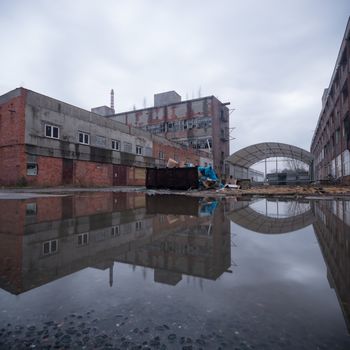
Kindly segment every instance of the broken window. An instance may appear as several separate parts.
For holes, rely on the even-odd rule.
[[[98,146],[105,147],[106,145],[106,138],[102,136],[96,136],[96,145]]]
[[[128,142],[124,142],[124,151],[130,153],[132,153],[132,144]]]

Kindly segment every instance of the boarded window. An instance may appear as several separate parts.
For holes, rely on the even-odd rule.
[[[130,153],[132,153],[132,144],[128,142],[124,142],[123,144],[124,148],[124,151]]]
[[[96,136],[96,145],[100,147],[106,147],[106,138],[102,136]]]

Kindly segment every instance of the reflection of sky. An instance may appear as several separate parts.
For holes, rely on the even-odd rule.
[[[262,199],[257,201],[256,201],[249,205],[253,210],[266,216],[275,218],[277,217],[282,218],[295,216],[307,212],[310,208],[310,203],[304,203],[293,201],[280,201],[276,200],[272,201],[270,200]]]

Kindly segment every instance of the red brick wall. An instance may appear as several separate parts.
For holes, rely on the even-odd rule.
[[[4,185],[11,186],[18,184],[23,176],[25,179],[26,169],[26,160],[23,145],[13,145],[9,146],[0,147],[0,185]]]
[[[26,175],[26,178],[28,185],[47,186],[57,186],[62,184],[62,165],[63,161],[62,158],[46,157],[37,157],[36,161],[38,165],[38,174],[35,176],[30,176]]]
[[[26,94],[23,89],[20,96],[10,99],[6,102],[0,105],[0,147],[8,146],[11,145],[24,144],[25,134],[25,98]]]
[[[38,198],[34,200],[36,202],[37,206],[36,223],[48,221],[62,220],[62,198],[64,197],[46,197],[44,198]],[[33,202],[29,200],[28,199],[27,203]]]
[[[74,217],[90,215],[101,213],[108,213],[113,211],[113,193],[86,193],[79,196],[74,196]]]
[[[24,161],[24,154],[25,122],[25,99],[26,95],[25,90],[21,90],[21,95],[10,99],[7,102],[0,104],[0,165],[0,185],[16,185],[25,174],[26,168]]]
[[[153,157],[155,158],[159,158],[159,151],[163,152],[164,156],[164,161],[167,162],[169,158],[173,158],[174,160],[174,155],[176,155],[177,160],[180,161],[186,162],[190,162],[196,165],[199,164],[199,156],[198,156],[193,152],[195,151],[175,147],[170,145],[153,142]]]
[[[80,186],[112,186],[112,181],[113,165],[111,164],[98,163],[85,161],[74,161],[74,184]]]

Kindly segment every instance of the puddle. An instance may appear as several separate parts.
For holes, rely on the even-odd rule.
[[[168,195],[149,195],[142,193],[85,192],[72,195],[0,200],[0,348],[72,348],[103,349],[107,348],[204,349],[330,349],[349,349],[350,277],[350,202],[345,200],[331,201],[261,199],[252,201],[240,201],[233,198],[215,199]]]

